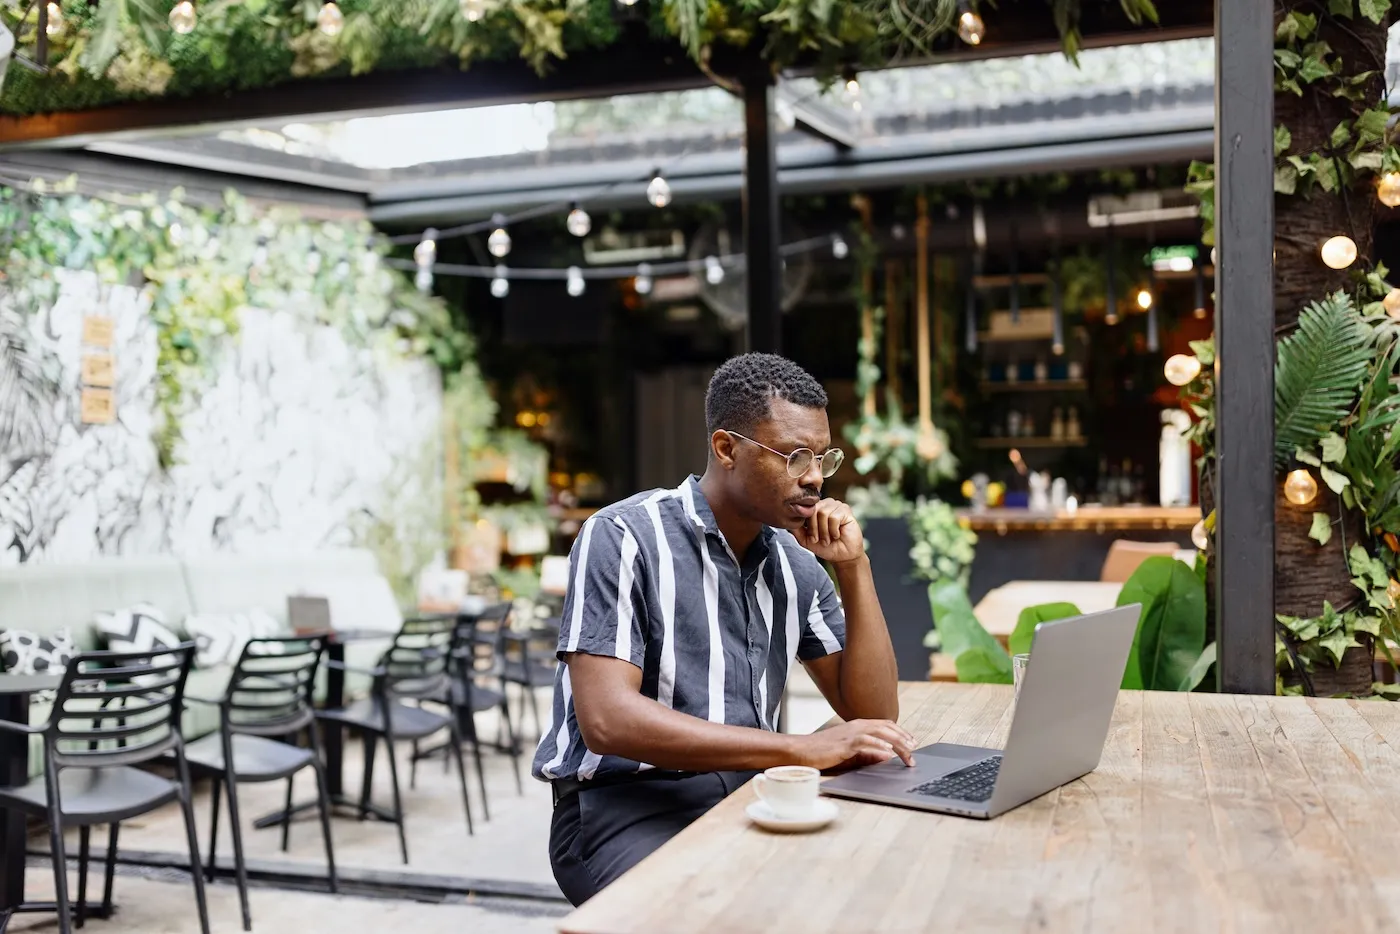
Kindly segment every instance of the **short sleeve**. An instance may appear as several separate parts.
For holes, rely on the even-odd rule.
[[[643,560],[637,539],[622,521],[614,518],[594,516],[585,522],[571,551],[569,583],[567,587],[562,616],[558,652],[561,658],[568,653],[581,653],[619,658],[642,668],[645,655],[645,590],[642,579]]]
[[[843,609],[830,577],[818,568],[819,579],[802,627],[797,653],[800,660],[809,661],[839,652],[844,649],[845,635],[845,622]]]

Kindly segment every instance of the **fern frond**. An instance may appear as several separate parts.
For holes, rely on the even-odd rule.
[[[1354,403],[1369,364],[1371,337],[1346,293],[1338,292],[1308,306],[1300,315],[1296,331],[1278,343],[1275,376],[1275,457],[1280,466],[1286,465],[1296,449],[1313,447],[1346,416]]]

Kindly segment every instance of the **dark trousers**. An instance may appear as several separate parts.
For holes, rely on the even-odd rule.
[[[679,779],[639,781],[583,789],[560,800],[553,812],[550,845],[551,862],[556,881],[569,901],[577,907],[626,872],[750,779],[754,772],[719,772],[701,774]]]

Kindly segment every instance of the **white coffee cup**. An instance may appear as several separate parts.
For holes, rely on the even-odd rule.
[[[755,793],[779,819],[799,819],[808,816],[814,808],[820,784],[820,773],[817,769],[803,766],[783,766],[768,769],[755,779]]]

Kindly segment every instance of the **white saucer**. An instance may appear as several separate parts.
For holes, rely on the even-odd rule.
[[[800,818],[778,818],[764,801],[758,800],[751,802],[745,809],[747,816],[755,823],[766,830],[783,833],[794,833],[807,832],[819,829],[832,822],[839,815],[839,809],[835,802],[827,798],[818,797],[807,816]]]

